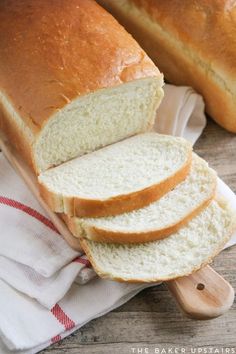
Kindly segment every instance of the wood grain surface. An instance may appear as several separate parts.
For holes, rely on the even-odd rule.
[[[218,348],[220,354],[227,354],[226,348],[234,348],[236,354],[236,304],[223,316],[210,321],[194,321],[183,316],[180,312],[171,296],[163,284],[143,291],[123,306],[98,319],[92,321],[62,341],[41,352],[41,354],[65,354],[128,354],[132,353],[153,354],[165,348],[166,352],[172,348],[172,353],[177,349],[179,354],[182,347],[187,352],[195,353],[204,354],[203,350],[211,351],[211,347]],[[195,151],[209,162],[212,167],[216,169],[220,177],[236,192],[236,135],[227,132],[209,120],[207,127],[195,146]],[[221,253],[215,260],[213,264],[214,269],[224,276],[236,290],[236,246]],[[231,350],[228,354],[233,354]]]

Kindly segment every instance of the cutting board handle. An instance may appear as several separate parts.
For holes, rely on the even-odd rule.
[[[231,307],[234,301],[234,290],[229,283],[209,266],[205,266],[205,267],[189,276],[179,278],[165,283],[182,311],[189,317],[196,319],[203,320],[212,319],[222,315]]]

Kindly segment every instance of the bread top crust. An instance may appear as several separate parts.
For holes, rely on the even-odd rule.
[[[22,118],[32,129],[39,130],[55,112],[77,97],[100,89],[114,86],[137,79],[156,76],[161,77],[160,72],[135,41],[113,17],[92,0],[59,0],[42,1],[26,0],[3,0],[0,4],[0,90],[6,95]]]
[[[211,1],[205,0],[196,0],[192,1],[184,0],[168,0],[164,1],[148,0],[127,0],[131,3],[134,3],[138,8],[142,8],[166,31],[172,33],[189,47],[193,49],[199,56],[204,57],[208,64],[207,65],[209,71],[214,70],[215,65],[220,70],[234,76],[236,75],[235,65],[236,55],[236,5],[234,1],[228,0],[215,0]]]

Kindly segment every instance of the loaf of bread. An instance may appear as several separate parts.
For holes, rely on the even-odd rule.
[[[229,131],[236,132],[236,56],[236,10],[235,3],[229,0],[197,1],[177,0],[98,0],[105,7],[111,11],[117,18],[138,41],[163,72],[166,79],[170,82],[177,85],[189,85],[193,87],[204,97],[207,111],[218,123]]]
[[[159,71],[136,42],[112,16],[92,0],[68,0],[54,1],[11,0],[0,2],[0,129],[38,173],[63,162],[125,138],[147,130],[151,127],[155,117],[155,112],[163,94],[162,88],[163,78]]]

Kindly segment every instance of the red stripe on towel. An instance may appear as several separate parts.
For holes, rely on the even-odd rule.
[[[7,198],[2,196],[0,196],[0,204],[3,204],[8,206],[22,211],[34,218],[36,219],[55,232],[59,234],[58,230],[56,228],[52,222],[47,218],[43,215],[34,209],[33,209],[30,207],[12,199]]]
[[[51,338],[51,343],[54,344],[61,340],[62,339],[60,335],[58,335]]]
[[[69,318],[58,304],[56,304],[51,310],[51,312],[62,325],[64,326],[65,330],[69,330],[75,327],[75,322]]]
[[[91,263],[86,259],[81,257],[78,257],[74,259],[73,262],[76,262],[84,265],[88,267],[91,267]]]

